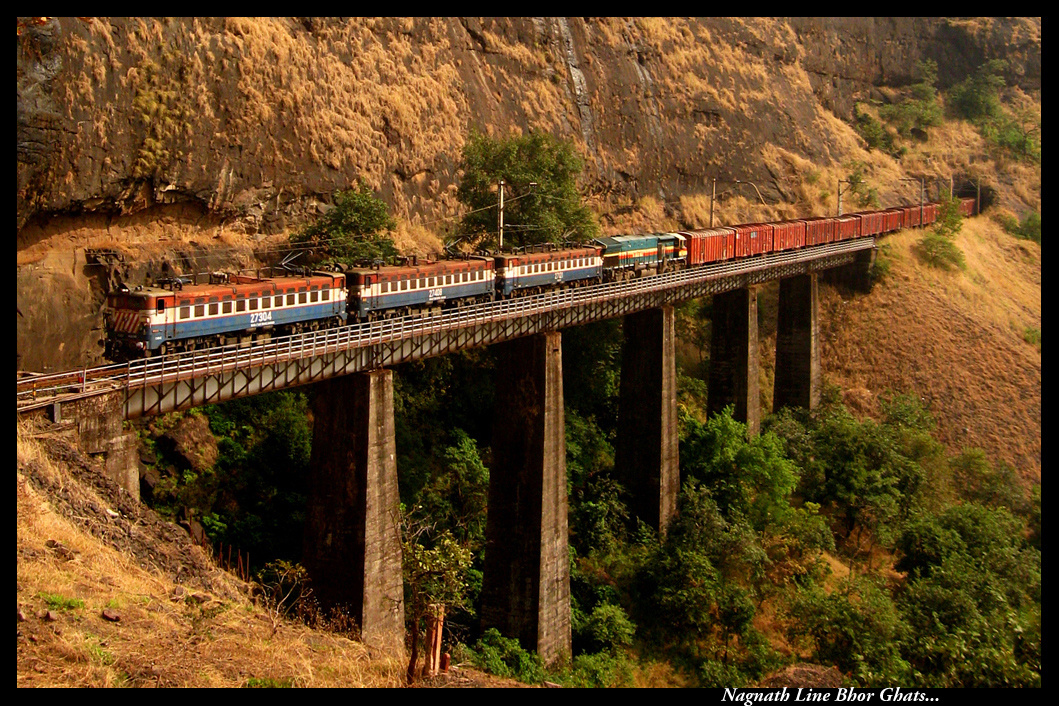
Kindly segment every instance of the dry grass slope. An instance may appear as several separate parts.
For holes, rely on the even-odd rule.
[[[1041,347],[1026,340],[1027,329],[1041,330],[1041,247],[1005,234],[987,217],[968,219],[955,242],[965,252],[967,270],[947,272],[926,268],[912,252],[920,231],[905,231],[886,238],[893,272],[870,296],[843,297],[831,289],[821,288],[822,354],[826,378],[846,391],[846,402],[860,414],[873,414],[877,396],[888,390],[917,393],[927,402],[938,421],[938,437],[952,453],[977,446],[994,460],[1011,464],[1026,481],[1041,482]]]
[[[320,687],[388,687],[404,685],[401,661],[372,654],[364,645],[339,636],[281,622],[275,632],[268,612],[253,603],[244,587],[213,567],[181,530],[158,520],[150,511],[125,499],[69,443],[20,425],[17,444],[16,508],[17,604],[16,687],[110,687],[115,686],[238,687],[258,685]],[[104,610],[120,618],[115,622],[104,617]]]

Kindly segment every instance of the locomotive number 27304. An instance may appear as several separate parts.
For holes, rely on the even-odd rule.
[[[272,312],[250,313],[250,322],[251,326],[259,326],[273,323]]]

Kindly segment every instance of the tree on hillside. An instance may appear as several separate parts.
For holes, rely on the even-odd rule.
[[[571,144],[547,134],[534,132],[527,135],[496,139],[473,132],[465,145],[461,164],[462,176],[456,197],[469,209],[460,223],[460,232],[477,245],[489,247],[498,245],[499,207],[498,183],[504,181],[504,244],[521,246],[549,242],[556,243],[587,240],[598,235],[599,227],[589,209],[581,204],[576,182],[584,165]]]
[[[960,200],[951,194],[943,193],[939,198],[939,206],[938,215],[934,226],[934,230],[937,234],[952,238],[962,230],[963,219],[960,209]]]
[[[312,248],[312,261],[331,260],[348,265],[365,264],[377,259],[387,259],[397,256],[398,252],[389,234],[396,228],[396,222],[389,213],[386,203],[380,199],[363,183],[357,182],[352,189],[336,193],[333,206],[321,218],[292,235],[290,239],[291,244]]]
[[[883,106],[880,110],[880,115],[894,126],[900,134],[907,137],[915,131],[923,131],[927,128],[940,125],[942,121],[942,111],[937,99],[937,91],[935,87],[938,67],[933,59],[916,63],[916,72],[920,80],[911,86],[909,97],[899,103]]]
[[[949,93],[949,98],[953,111],[960,117],[976,122],[998,117],[1001,112],[999,97],[999,89],[1005,85],[1005,80],[1001,74],[1007,67],[1006,61],[999,59],[994,59],[983,64],[969,77],[952,88]]]

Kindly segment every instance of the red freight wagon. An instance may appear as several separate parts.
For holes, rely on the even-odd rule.
[[[773,224],[773,251],[782,251],[795,249],[804,247],[806,240],[806,225],[805,221],[799,220],[785,221]]]
[[[857,216],[851,215],[841,216],[835,218],[834,240],[847,240],[859,237],[860,220]]]
[[[832,233],[834,222],[834,218],[824,217],[804,219],[806,224],[806,245],[815,245],[824,244],[832,241],[833,237]]]
[[[938,204],[933,202],[924,205],[924,217],[923,215],[924,225],[928,225],[936,222],[938,213]]]
[[[974,215],[975,205],[975,198],[971,197],[960,199],[960,211],[963,216],[970,217]]]
[[[903,213],[902,224],[903,228],[908,228],[915,227],[920,225],[920,220],[921,208],[918,204],[914,206],[907,206],[902,209]]]
[[[863,237],[875,235],[884,232],[884,226],[885,212],[881,211],[871,211],[869,212],[860,212],[852,214],[860,218],[860,236]]]
[[[899,208],[893,208],[884,211],[884,232],[894,232],[902,228],[903,214],[903,210]]]
[[[731,259],[735,254],[735,230],[726,226],[698,231],[680,233],[685,237],[689,264],[693,266]]]
[[[750,256],[770,252],[772,248],[772,225],[763,223],[732,226],[736,232],[736,257]]]

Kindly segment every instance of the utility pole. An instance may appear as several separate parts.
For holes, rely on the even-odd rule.
[[[845,180],[839,179],[837,187],[837,215],[840,216],[842,215],[842,198],[843,192],[842,185],[843,183],[847,184],[847,191],[851,183],[849,180]]]
[[[920,176],[920,214],[919,223],[921,230],[924,226],[923,222],[924,208],[925,184],[925,178]]]
[[[503,250],[503,220],[504,198],[504,180],[500,180],[499,185],[499,207],[498,220],[499,242],[499,249],[501,253]]]
[[[712,189],[710,207],[710,228],[713,228],[714,222],[714,204],[716,196],[716,185],[717,181],[715,177],[712,181]]]

